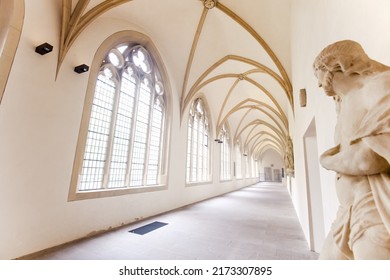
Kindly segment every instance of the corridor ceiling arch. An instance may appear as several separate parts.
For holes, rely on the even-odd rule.
[[[74,43],[88,26],[96,23],[99,18],[123,20],[143,28],[155,42],[171,71],[174,91],[179,94],[181,119],[186,109],[201,92],[207,99],[212,116],[216,121],[214,133],[218,132],[224,123],[229,123],[233,144],[245,142],[245,149],[252,152],[255,158],[268,149],[276,150],[283,159],[289,132],[288,116],[293,115],[293,91],[289,76],[290,69],[289,28],[290,0],[273,1],[269,0],[132,0],[63,0],[60,43],[57,68],[57,76],[63,62]],[[275,30],[271,30],[268,26],[275,26]]]

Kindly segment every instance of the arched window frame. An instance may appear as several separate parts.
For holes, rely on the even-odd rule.
[[[235,173],[236,179],[243,179],[242,164],[242,155],[240,143],[238,140],[235,146]]]
[[[202,98],[195,99],[190,108],[189,113],[187,135],[187,144],[186,177],[186,183],[189,184],[209,182],[210,180],[210,156],[211,152],[210,139],[210,119],[206,104]]]
[[[232,179],[231,164],[231,146],[230,133],[228,127],[229,126],[225,123],[222,127],[220,131],[218,139],[219,139],[220,147],[220,180],[223,181],[231,180]]]
[[[156,48],[148,37],[135,31],[124,31],[117,33],[110,37],[101,45],[96,54],[91,69],[90,80],[85,101],[83,114],[72,177],[71,186],[68,200],[73,200],[113,196],[167,189],[166,183],[167,179],[167,154],[169,138],[169,96],[170,92],[169,83],[164,66]],[[80,189],[80,181],[82,177],[82,173],[90,123],[96,87],[98,83],[98,77],[107,71],[112,73],[110,80],[115,85],[116,91],[115,99],[120,98],[118,92],[122,92],[118,86],[122,83],[121,72],[125,67],[141,68],[142,64],[137,66],[134,60],[128,59],[120,60],[122,70],[117,71],[113,65],[109,63],[108,55],[116,48],[126,45],[127,49],[122,53],[125,58],[136,49],[143,49],[149,57],[150,67],[157,70],[141,75],[135,70],[135,78],[139,81],[145,77],[153,80],[150,92],[151,100],[149,110],[146,140],[146,155],[144,159],[144,169],[137,183],[132,177],[134,156],[137,120],[139,116],[138,112],[141,84],[137,83],[136,95],[134,101],[136,105],[132,113],[133,117],[129,141],[128,169],[131,171],[126,173],[126,184],[113,186],[109,185],[110,168],[113,149],[112,145],[107,146],[102,185],[91,189]],[[151,172],[152,160],[150,155],[153,144],[153,113],[159,103],[162,113],[162,121],[159,141],[154,146],[159,148],[158,155],[158,166]],[[116,120],[112,120],[110,127],[109,143],[113,143],[114,135],[112,129],[116,124]],[[157,79],[162,84],[163,94],[157,93],[156,84]],[[119,110],[117,101],[114,110]],[[150,176],[151,173],[155,176]]]
[[[254,172],[253,177],[255,178],[259,177],[258,164],[258,158],[257,160],[256,156],[253,156]]]
[[[251,162],[251,178],[255,178],[256,176],[257,171],[256,170],[256,162],[254,156],[252,155],[250,160]]]

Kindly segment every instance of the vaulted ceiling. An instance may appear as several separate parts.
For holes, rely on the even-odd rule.
[[[214,137],[217,137],[223,124],[227,121],[233,141],[240,144],[244,152],[259,158],[269,149],[275,150],[283,157],[288,137],[288,115],[293,109],[293,101],[292,88],[289,77],[290,63],[289,28],[290,0],[132,0],[62,0],[62,25],[58,69],[66,56],[68,51],[86,28],[92,27],[100,17],[128,21],[132,26],[137,25],[150,37],[158,48],[170,73],[172,86],[179,95],[181,115],[187,114],[192,101],[199,96],[204,96],[210,109]]]

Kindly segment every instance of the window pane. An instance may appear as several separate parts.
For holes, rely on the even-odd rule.
[[[162,109],[160,105],[156,102],[153,109],[153,117],[151,131],[149,147],[149,159],[148,163],[147,184],[149,185],[153,185],[158,183],[158,174],[160,154],[161,136],[163,121],[162,123],[163,118]]]
[[[203,155],[203,176],[202,180],[204,181],[208,180],[208,177],[209,155],[208,137],[208,133],[206,129],[205,131],[204,138]]]
[[[135,79],[127,73],[124,73],[122,80],[116,123],[115,127],[113,144],[111,160],[109,181],[108,186],[110,188],[117,188],[124,187],[128,165],[128,157],[132,125],[132,119],[134,106],[135,90],[136,90]]]
[[[203,163],[204,165],[203,159],[204,161],[203,153],[204,147],[203,143],[204,139],[204,123],[203,119],[200,119],[199,123],[198,136],[198,156],[197,154],[198,160],[198,167],[197,174],[198,176],[197,181],[203,181]]]
[[[79,190],[89,190],[102,188],[105,163],[107,154],[107,147],[109,138],[110,126],[111,122],[115,91],[115,84],[103,75],[99,75],[96,86],[93,102],[84,155],[83,167],[80,175]]]
[[[187,152],[187,167],[186,178],[187,182],[200,182],[208,180],[209,158],[209,146],[207,118],[201,100],[197,99],[199,100],[195,100],[190,110],[190,114],[188,127]]]
[[[229,141],[230,137],[227,130],[225,126],[224,125],[220,133],[221,135],[221,140],[223,141],[221,147],[221,163],[220,161],[221,166],[220,179],[223,180],[227,180],[231,179],[231,163],[230,150],[230,146]]]
[[[123,188],[132,186],[155,185],[159,183],[162,140],[165,113],[164,100],[164,84],[152,58],[146,49],[139,45],[135,45],[122,43],[108,52],[101,65],[102,73],[98,75],[92,103],[83,161],[79,174],[78,187],[79,191],[113,188]]]
[[[151,100],[151,95],[150,88],[144,83],[142,83],[141,86],[139,98],[137,116],[135,125],[132,162],[130,182],[130,186],[137,186],[142,185],[143,181],[143,176],[145,167],[146,155],[146,148],[149,125],[150,106]]]
[[[198,119],[196,115],[194,119],[193,130],[193,136],[194,134],[192,141],[192,179],[191,177],[192,181],[193,182],[197,181],[197,163],[198,145]]]
[[[241,153],[239,146],[236,146],[236,156],[235,160],[236,164],[236,178],[242,178],[242,162],[241,164],[242,160]]]

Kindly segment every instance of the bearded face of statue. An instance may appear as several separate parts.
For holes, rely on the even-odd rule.
[[[335,94],[332,83],[333,81],[333,74],[330,72],[324,69],[317,69],[315,74],[318,80],[318,86],[323,88],[324,92],[329,96],[334,96]]]

